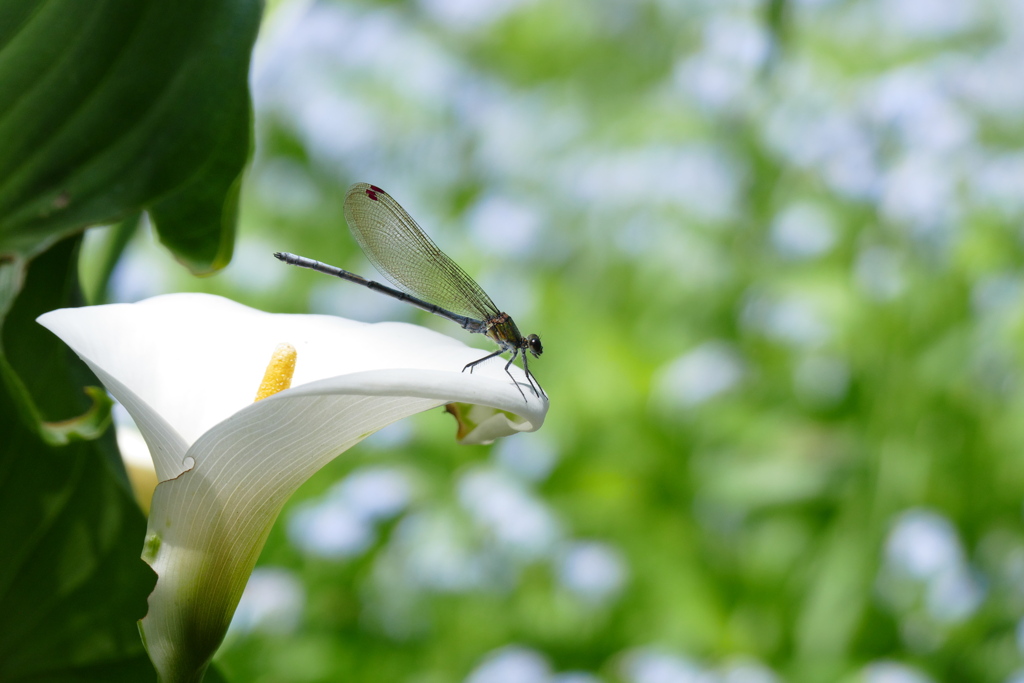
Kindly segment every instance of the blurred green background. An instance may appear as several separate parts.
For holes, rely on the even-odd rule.
[[[366,321],[409,319],[479,344],[452,324],[357,287],[275,261],[274,250],[298,252],[376,278],[345,228],[341,202],[348,184],[362,180],[382,186],[529,332],[541,335],[546,353],[530,366],[552,398],[544,428],[485,447],[457,447],[452,420],[439,410],[393,426],[338,459],[300,490],[275,526],[217,662],[231,680],[265,682],[370,681],[500,683],[1024,682],[1024,353],[1024,3],[1013,0],[419,0],[415,2],[281,2],[268,6],[252,69],[257,151],[243,192],[239,238],[233,263],[216,277],[194,280],[144,231],[135,238],[102,299],[129,302],[167,291],[211,291],[269,311],[329,313]],[[91,230],[82,260],[85,285],[99,276],[89,270],[106,236]]]

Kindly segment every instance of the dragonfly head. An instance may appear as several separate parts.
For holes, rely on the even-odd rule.
[[[535,334],[529,334],[526,339],[526,348],[531,352],[534,357],[538,357],[542,354],[543,350],[540,338]]]

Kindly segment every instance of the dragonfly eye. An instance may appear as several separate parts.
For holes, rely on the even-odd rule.
[[[543,351],[541,341],[536,334],[530,334],[527,338],[527,342],[529,350],[535,357],[539,357]]]

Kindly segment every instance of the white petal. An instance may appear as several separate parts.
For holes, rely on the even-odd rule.
[[[161,482],[154,495],[144,557],[160,575],[142,629],[150,655],[165,680],[185,679],[205,667],[224,634],[270,528],[290,494],[323,465],[371,433],[403,417],[451,402],[477,404],[476,427],[466,439],[481,442],[519,431],[534,431],[544,422],[548,400],[524,399],[499,362],[485,364],[472,374],[461,372],[463,365],[480,357],[480,351],[421,327],[396,323],[369,325],[327,316],[266,314],[217,297],[197,294],[165,295],[139,303],[54,311],[39,318],[87,361],[114,396],[129,410],[150,446]],[[254,404],[252,400],[272,351],[284,341],[299,350],[293,388]],[[522,371],[516,368],[516,378],[525,383]]]

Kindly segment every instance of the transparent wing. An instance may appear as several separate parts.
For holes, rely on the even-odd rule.
[[[353,236],[369,260],[384,277],[401,290],[457,314],[483,320],[490,318],[500,313],[489,297],[472,278],[434,244],[409,214],[388,194],[377,186],[358,182],[347,191],[344,204],[345,216]]]

